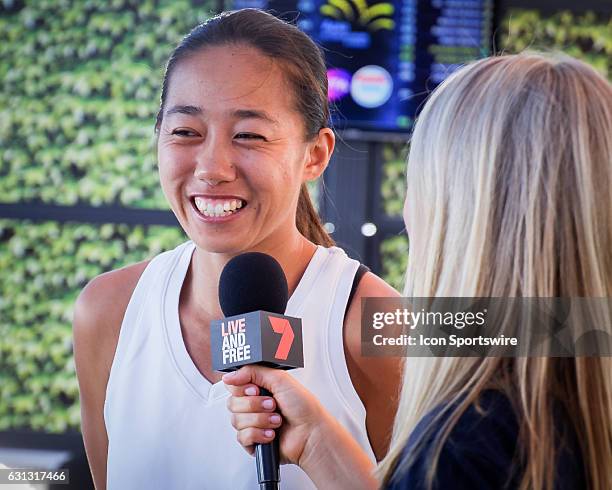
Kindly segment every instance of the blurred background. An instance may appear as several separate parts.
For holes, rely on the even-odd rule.
[[[82,287],[97,274],[154,256],[186,240],[165,201],[158,183],[153,131],[164,65],[175,44],[194,26],[220,10],[251,6],[269,8],[294,21],[326,48],[335,126],[340,137],[337,150],[323,180],[311,187],[326,225],[337,243],[397,288],[401,288],[408,246],[401,218],[403,202],[406,143],[412,122],[428,92],[461,63],[496,52],[514,53],[527,49],[558,50],[587,61],[609,78],[612,71],[612,3],[608,0],[558,1],[504,1],[406,0],[389,3],[345,0],[210,1],[116,0],[0,0],[0,309],[0,463],[15,467],[26,465],[49,469],[70,467],[73,488],[91,488],[79,433],[80,412],[71,341],[71,320],[74,300]],[[383,81],[373,90],[368,84],[373,77]],[[376,59],[377,68],[358,71]]]

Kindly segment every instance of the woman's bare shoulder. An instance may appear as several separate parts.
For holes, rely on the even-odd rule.
[[[369,297],[398,297],[399,293],[379,277],[371,273],[366,273],[360,281],[346,316],[344,326],[344,342],[346,361],[352,383],[366,409],[366,425],[370,441],[377,460],[381,460],[387,452],[391,433],[391,422],[395,416],[398,399],[398,394],[402,363],[402,359],[395,357],[370,357],[362,355],[361,306],[361,299]]]
[[[83,289],[79,295],[74,306],[73,329],[75,348],[102,356],[101,361],[110,367],[118,340],[121,324],[130,299],[141,275],[149,262],[147,260],[101,274],[92,279]]]
[[[81,411],[81,423],[87,454],[97,486],[105,488],[106,470],[108,442],[103,412],[108,382],[123,319],[129,301],[141,275],[148,263],[144,261],[102,274],[92,279],[82,290],[75,303],[73,321],[73,339],[74,357],[79,388]]]

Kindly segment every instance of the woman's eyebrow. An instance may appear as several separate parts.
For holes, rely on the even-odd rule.
[[[270,123],[274,125],[279,125],[278,121],[264,111],[260,110],[250,109],[239,109],[232,112],[232,116],[238,119],[258,119]]]
[[[278,121],[271,116],[266,112],[262,110],[250,109],[238,109],[231,112],[231,116],[237,119],[258,119],[275,125],[279,125]],[[167,116],[174,114],[181,114],[197,116],[204,114],[204,110],[199,106],[187,105],[175,105],[167,110],[165,114]]]
[[[203,113],[203,111],[200,107],[196,106],[188,105],[175,105],[166,111],[166,116],[174,114],[199,115]]]

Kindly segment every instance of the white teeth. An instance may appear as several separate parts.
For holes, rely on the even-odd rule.
[[[195,197],[194,201],[197,208],[204,216],[219,217],[228,216],[243,206],[242,200],[235,200],[220,202],[207,201],[206,199],[199,197]]]

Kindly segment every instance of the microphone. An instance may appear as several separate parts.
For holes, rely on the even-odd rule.
[[[244,365],[256,363],[270,367],[287,370],[303,366],[303,352],[301,319],[284,315],[288,299],[288,287],[285,275],[279,263],[271,255],[255,252],[250,252],[233,257],[226,265],[221,273],[219,285],[219,300],[225,319],[211,321],[211,354],[213,369],[225,372],[233,371]],[[261,490],[277,490],[280,479],[279,435],[271,443],[257,444],[255,448],[258,479]],[[272,396],[268,390],[260,388],[261,395]]]

